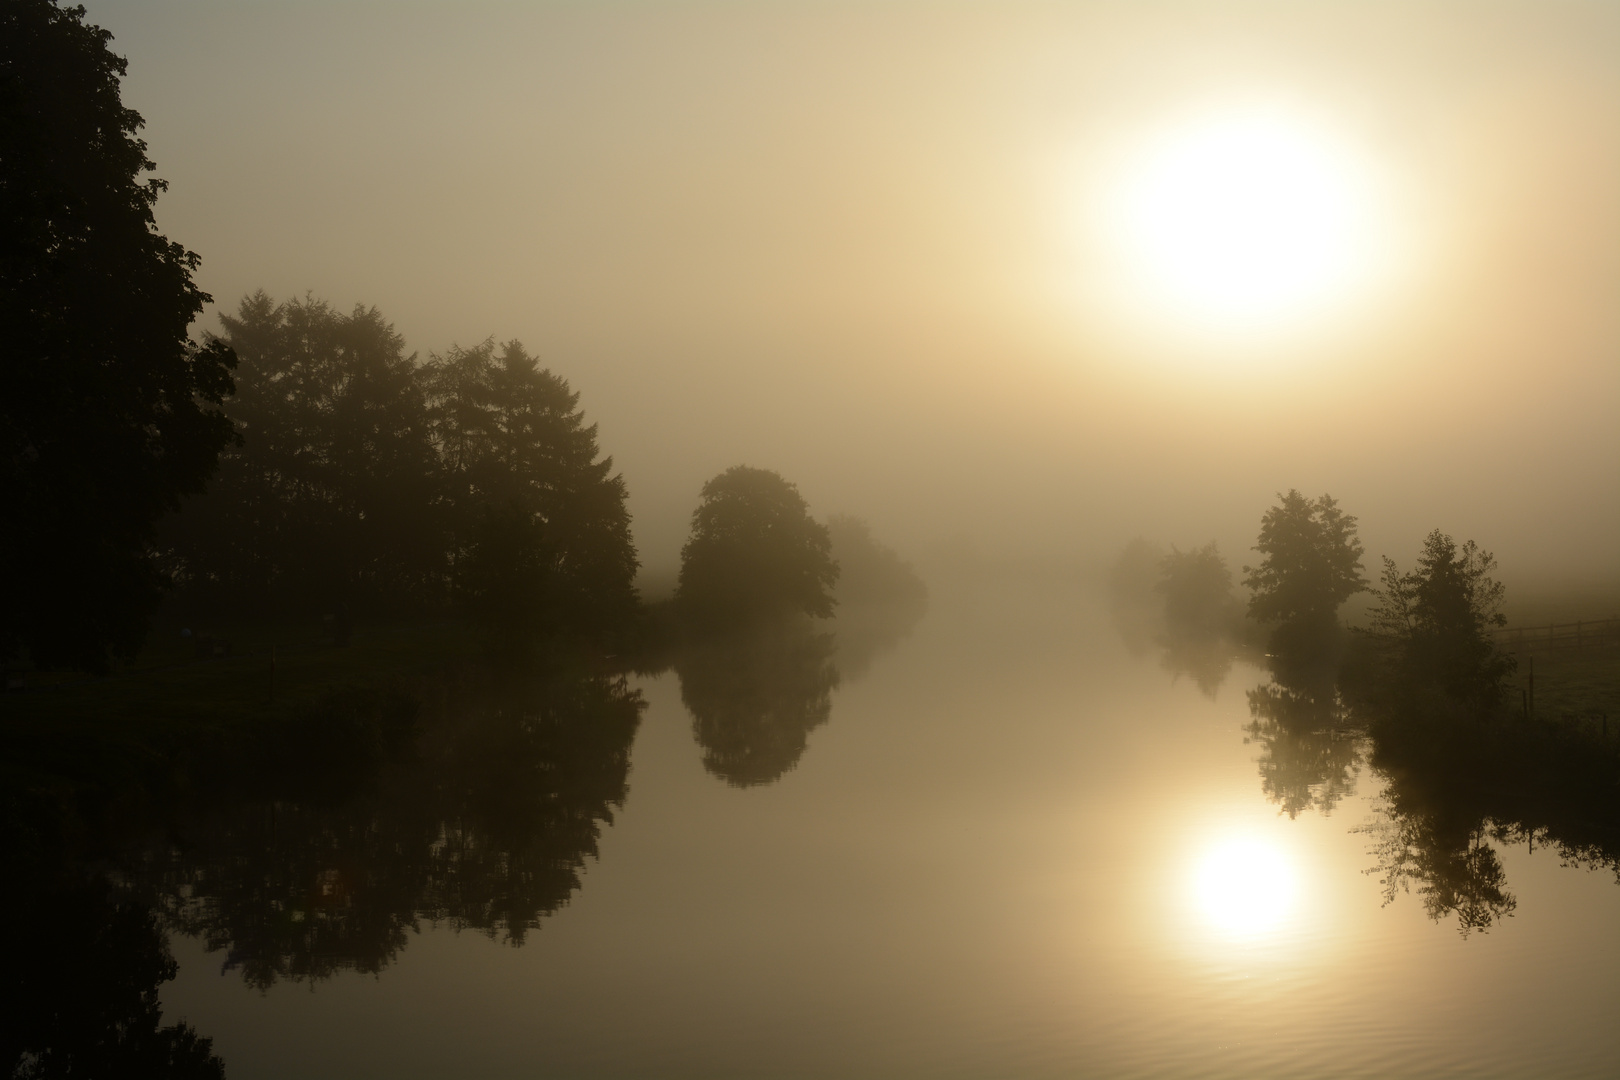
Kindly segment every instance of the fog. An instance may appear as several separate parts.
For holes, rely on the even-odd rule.
[[[268,4],[92,0],[88,10],[130,62],[123,101],[146,117],[149,152],[171,189],[157,204],[159,228],[202,256],[199,282],[216,299],[200,330],[251,290],[377,306],[423,359],[452,345],[516,337],[571,383],[626,481],[647,587],[671,579],[701,482],[734,463],[772,468],[797,483],[818,514],[853,513],[923,566],[1010,565],[1086,576],[1137,534],[1186,547],[1213,539],[1239,565],[1276,491],[1330,492],[1359,520],[1368,553],[1408,561],[1433,527],[1495,551],[1512,596],[1613,595],[1620,573],[1620,201],[1620,10],[1606,3],[1072,4]],[[1259,97],[1317,116],[1378,175],[1394,253],[1374,285],[1315,316],[1259,333],[1205,334],[1112,304],[1118,276],[1086,222],[1109,163],[1132,139],[1206,103]]]

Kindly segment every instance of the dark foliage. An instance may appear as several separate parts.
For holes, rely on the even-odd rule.
[[[142,874],[164,900],[167,924],[221,951],[249,984],[265,988],[280,980],[318,980],[342,971],[378,972],[396,957],[421,919],[479,932],[518,945],[579,888],[581,869],[628,791],[629,751],[644,704],[619,678],[578,677],[487,681],[478,689],[457,689],[431,708],[410,748],[374,770],[355,770],[346,789],[309,787],[285,772],[280,790],[200,815],[176,829],[177,844],[153,853]]]
[[[36,665],[105,670],[111,658],[133,655],[167,581],[151,557],[155,523],[187,494],[201,489],[233,431],[218,405],[231,388],[232,352],[219,342],[198,348],[188,340],[188,327],[209,298],[192,281],[198,257],[156,232],[152,208],[165,182],[145,176],[154,168],[137,133],[143,119],[121,104],[119,83],[127,64],[108,49],[110,34],[83,21],[84,8],[63,8],[46,0],[8,0],[0,5],[0,320],[0,437],[6,466],[0,473],[0,564],[6,567],[0,654],[26,653]]]
[[[831,554],[831,538],[827,527],[813,520],[798,489],[775,472],[738,465],[705,483],[701,502],[694,514],[691,534],[683,549],[676,603],[683,617],[694,625],[713,628],[734,627],[791,614],[831,617],[835,601],[832,593],[840,571]]]
[[[3,836],[29,858],[3,898],[15,908],[86,866],[116,866],[126,889],[77,925],[58,924],[54,908],[18,910],[6,926],[41,959],[71,950],[62,978],[71,980],[80,947],[113,965],[93,976],[111,986],[151,971],[124,972],[132,958],[110,952],[103,938],[150,926],[198,936],[253,986],[325,978],[342,971],[379,972],[403,949],[420,920],[440,922],[518,944],[577,890],[585,861],[628,793],[629,753],[644,703],[619,677],[583,674],[511,678],[483,669],[466,677],[335,691],[290,719],[225,729],[209,739],[149,740],[124,752],[147,760],[119,769],[85,760],[70,746],[20,745],[7,733]],[[7,1038],[54,1041],[46,1020],[31,1012]],[[75,1075],[147,1075],[92,1069]]]
[[[457,564],[455,583],[461,607],[485,638],[486,651],[508,663],[531,659],[538,644],[555,638],[560,629],[557,557],[539,518],[519,506],[509,505],[499,508],[485,506],[466,536],[466,546]]]
[[[443,357],[435,356],[421,374],[431,403],[434,439],[445,476],[451,557],[482,567],[473,576],[457,578],[475,588],[501,588],[495,567],[510,567],[513,591],[542,591],[544,614],[513,626],[511,610],[491,608],[486,597],[464,597],[486,634],[518,634],[530,642],[537,636],[561,634],[615,648],[620,647],[639,607],[633,580],[639,565],[630,534],[624,479],[613,471],[612,457],[599,457],[595,425],[588,425],[567,382],[543,367],[515,339],[498,348],[491,338],[471,349],[452,347]],[[521,537],[528,551],[506,550]],[[479,545],[494,545],[480,555]],[[532,576],[543,565],[542,578]]]
[[[243,299],[235,316],[222,317],[227,338],[241,359],[238,394],[226,405],[244,432],[240,449],[228,455],[211,492],[191,502],[169,531],[175,561],[183,570],[190,600],[209,610],[303,615],[350,604],[360,613],[389,615],[459,607],[503,657],[527,656],[562,639],[599,651],[616,649],[639,609],[633,582],[638,565],[630,534],[624,481],[598,451],[595,426],[585,425],[576,393],[512,341],[498,349],[492,340],[417,364],[391,326],[374,308],[358,307],[346,316],[313,297],[277,304],[261,292]]]
[[[1261,528],[1255,548],[1264,557],[1258,567],[1245,566],[1243,584],[1253,591],[1248,614],[1261,623],[1275,624],[1272,652],[1306,652],[1333,646],[1338,636],[1337,611],[1348,598],[1368,586],[1361,573],[1363,548],[1356,535],[1356,518],[1342,513],[1333,497],[1324,495],[1313,501],[1292,489],[1262,516]]]
[[[82,880],[31,881],[25,890],[8,889],[3,899],[5,966],[5,1008],[0,1011],[0,1069],[13,1080],[50,1080],[75,1077],[125,1077],[137,1080],[217,1080],[225,1075],[223,1063],[211,1052],[211,1042],[184,1023],[163,1025],[158,988],[178,972],[163,931],[149,905],[93,876]]]
[[[1500,610],[1505,588],[1491,576],[1495,568],[1494,557],[1469,540],[1459,547],[1452,538],[1435,529],[1426,539],[1414,570],[1404,573],[1387,557],[1369,631],[1380,672],[1371,694],[1389,712],[1420,696],[1436,692],[1471,708],[1489,710],[1499,703],[1503,681],[1515,668],[1513,658],[1497,651],[1489,630],[1506,623]]]
[[[1487,928],[1515,908],[1499,858],[1486,841],[1549,846],[1569,863],[1609,870],[1620,882],[1620,757],[1612,744],[1562,726],[1504,719],[1482,719],[1476,710],[1444,709],[1432,698],[1420,722],[1376,725],[1372,764],[1387,780],[1383,814],[1368,828],[1387,900],[1415,888],[1433,918],[1456,914],[1461,933]]]
[[[275,613],[329,610],[344,602],[368,613],[417,609],[441,596],[446,562],[439,465],[433,447],[425,395],[414,358],[405,354],[402,339],[374,308],[358,307],[346,316],[313,297],[277,304],[260,291],[242,300],[235,316],[221,316],[227,339],[239,359],[237,391],[226,407],[242,430],[242,444],[224,457],[218,478],[207,495],[188,504],[171,533],[194,596],[216,606]]]

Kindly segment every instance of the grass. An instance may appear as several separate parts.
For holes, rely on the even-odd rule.
[[[1611,731],[1620,732],[1620,645],[1606,644],[1579,649],[1544,650],[1533,654],[1535,683],[1535,713],[1540,720],[1588,727],[1601,725],[1602,717],[1608,716]],[[1521,655],[1512,685],[1517,689],[1528,690],[1532,655]]]

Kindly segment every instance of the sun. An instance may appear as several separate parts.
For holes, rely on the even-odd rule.
[[[1125,157],[1105,209],[1105,223],[1131,292],[1158,317],[1203,328],[1249,330],[1287,325],[1316,314],[1357,293],[1376,269],[1380,228],[1375,178],[1365,158],[1310,118],[1271,107],[1210,111],[1165,126],[1139,141]]]

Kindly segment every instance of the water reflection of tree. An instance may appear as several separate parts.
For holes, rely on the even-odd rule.
[[[160,888],[169,924],[221,951],[251,985],[266,987],[282,979],[322,979],[344,970],[376,973],[398,954],[422,919],[517,943],[577,890],[585,859],[595,854],[597,837],[627,794],[629,751],[643,702],[621,679],[596,678],[570,681],[521,681],[467,695],[431,712],[412,756],[386,765],[359,790],[342,796],[280,797],[236,804],[184,829],[176,845],[153,854],[145,871]]]
[[[1384,806],[1367,830],[1387,899],[1415,888],[1434,919],[1455,913],[1462,933],[1487,929],[1515,907],[1495,845],[1523,843],[1553,847],[1566,862],[1620,872],[1620,755],[1606,737],[1562,725],[1541,723],[1511,707],[1503,691],[1514,661],[1496,650],[1489,629],[1501,623],[1502,585],[1494,580],[1494,559],[1471,542],[1459,545],[1438,530],[1426,537],[1414,570],[1403,573],[1387,559],[1370,630],[1357,636],[1339,678],[1372,737],[1372,767],[1385,779]]]
[[[750,632],[690,641],[675,658],[683,702],[693,716],[694,734],[703,751],[705,768],[735,787],[772,783],[794,767],[806,749],[809,732],[827,721],[831,707],[831,692],[839,683],[839,672],[832,662],[835,636],[816,629],[808,620],[790,617],[756,626]]]
[[[1463,937],[1475,930],[1486,930],[1516,909],[1516,900],[1506,889],[1506,876],[1499,857],[1486,841],[1493,832],[1484,822],[1445,820],[1431,815],[1396,812],[1387,805],[1381,808],[1372,822],[1359,828],[1373,839],[1368,853],[1375,855],[1377,865],[1368,873],[1379,873],[1386,905],[1415,887],[1429,917],[1437,922],[1455,912]]]
[[[144,898],[116,888],[101,876],[51,872],[24,876],[0,896],[0,916],[9,993],[0,1023],[0,1073],[15,1080],[54,1077],[164,1077],[179,1080],[219,1080],[224,1074],[223,1062],[212,1053],[211,1042],[185,1023],[163,1024],[159,987],[176,976],[177,968],[158,920]]]
[[[1340,800],[1353,793],[1362,761],[1359,733],[1353,729],[1333,684],[1287,683],[1275,681],[1250,690],[1247,695],[1252,720],[1246,728],[1246,741],[1260,745],[1259,768],[1263,793],[1292,819],[1308,808],[1328,815]]]

